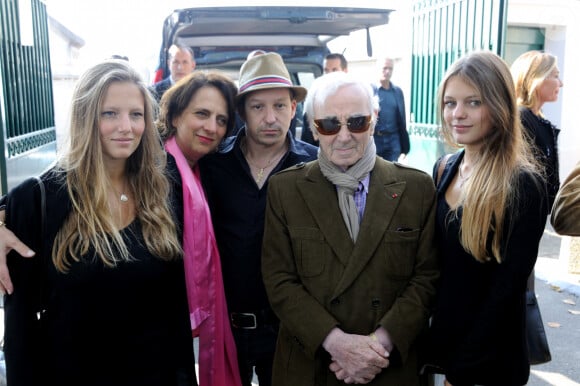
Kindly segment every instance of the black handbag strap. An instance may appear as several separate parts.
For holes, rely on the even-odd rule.
[[[449,153],[441,157],[439,161],[439,164],[437,168],[437,176],[435,181],[435,185],[438,186],[440,182],[441,178],[442,175],[448,160],[451,156],[453,154]]]
[[[35,177],[36,180],[39,187],[40,193],[41,216],[41,240],[44,240],[44,237],[46,229],[46,192],[44,184],[40,177]],[[42,244],[41,242],[41,246],[42,248]]]

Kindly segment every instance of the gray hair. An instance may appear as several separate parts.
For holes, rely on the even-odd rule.
[[[339,92],[340,89],[346,86],[356,86],[364,93],[367,99],[369,112],[373,115],[372,113],[379,110],[379,101],[370,83],[361,80],[348,73],[338,71],[322,75],[315,79],[308,91],[304,106],[305,113],[308,117],[311,127],[314,127],[315,108],[320,108],[328,97]]]

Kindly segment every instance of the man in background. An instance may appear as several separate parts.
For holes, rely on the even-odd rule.
[[[325,56],[323,63],[324,73],[326,74],[332,72],[340,71],[344,72],[348,72],[348,64],[346,59],[343,54],[337,53],[332,53]]]
[[[380,83],[376,90],[379,100],[380,111],[374,134],[374,138],[377,150],[377,154],[386,160],[391,161],[404,161],[410,149],[410,144],[409,135],[407,131],[404,96],[402,90],[391,82],[391,78],[394,70],[394,60],[389,57],[382,59]]]
[[[166,90],[170,88],[173,84],[192,72],[193,72],[196,66],[193,50],[189,47],[184,46],[172,45],[169,49],[170,59],[169,64],[170,75],[164,79],[152,85],[151,89],[158,102]]]
[[[323,64],[324,74],[333,72],[340,71],[347,73],[348,71],[348,63],[346,59],[343,54],[337,53],[329,53],[324,59]],[[305,113],[303,119],[303,125],[301,137],[302,141],[309,143],[315,146],[318,146],[319,142],[311,130],[309,122]]]

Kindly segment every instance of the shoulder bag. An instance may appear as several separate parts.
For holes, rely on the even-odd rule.
[[[526,291],[526,337],[528,349],[528,356],[530,364],[533,365],[545,363],[551,361],[551,355],[541,315],[535,292],[531,288]]]

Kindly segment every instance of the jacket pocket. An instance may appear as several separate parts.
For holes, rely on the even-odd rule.
[[[299,227],[301,228],[290,228],[289,231],[292,242],[298,273],[303,277],[312,277],[320,275],[324,271],[326,256],[326,245],[324,237],[318,228]]]
[[[383,242],[385,243],[385,259],[386,275],[391,278],[396,279],[405,279],[410,278],[413,272],[416,252],[420,233],[420,229],[414,229],[407,231],[386,231]]]

